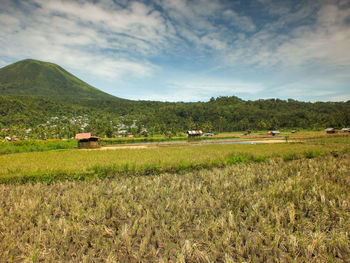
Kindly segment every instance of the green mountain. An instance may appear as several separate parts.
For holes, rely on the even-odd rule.
[[[77,100],[103,99],[112,100],[117,98],[104,92],[103,92],[79,79],[56,64],[30,59],[26,59],[4,67],[0,69],[0,94],[9,95],[35,95],[52,98],[60,100]]]

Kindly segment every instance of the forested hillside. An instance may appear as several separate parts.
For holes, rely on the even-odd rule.
[[[105,93],[80,80],[57,65],[50,63],[33,60],[24,60],[0,69],[0,128],[7,130],[23,130],[39,126],[37,134],[47,134],[58,137],[64,136],[69,137],[76,132],[91,131],[100,136],[115,137],[120,129],[136,134],[145,130],[155,133],[174,134],[191,129],[200,129],[213,132],[278,129],[287,128],[322,129],[326,127],[342,128],[350,125],[350,102],[301,102],[290,99],[288,101],[277,99],[246,101],[234,96],[213,98],[206,102],[194,102],[190,103],[178,102],[134,101],[121,99]],[[2,135],[14,134],[13,131]],[[45,127],[45,133],[39,131]]]
[[[319,102],[313,103],[300,102],[293,100],[286,101],[277,99],[250,101],[244,101],[236,97],[220,97],[216,99],[212,98],[209,102],[189,103],[165,103],[158,109],[153,109],[151,114],[147,114],[144,118],[145,123],[151,126],[155,126],[164,124],[168,126],[174,126],[176,129],[181,127],[185,128],[196,127],[213,127],[214,130],[223,131],[248,130],[246,129],[260,130],[284,128],[322,128],[327,126],[342,127],[350,124],[350,102],[344,103]]]
[[[104,101],[96,100],[82,101],[78,104],[74,104],[36,96],[15,96],[1,95],[0,100],[0,127],[20,127],[24,128],[33,127],[40,124],[44,124],[53,117],[68,118],[79,116],[88,116],[89,120],[86,129],[92,130],[100,136],[116,134],[123,123],[127,130],[133,124],[134,132],[139,131],[143,128],[153,132],[173,134],[191,129],[199,129],[220,132],[227,131],[260,130],[288,128],[322,129],[329,126],[339,128],[350,126],[350,102],[342,103],[326,103],[322,102],[312,103],[300,102],[292,100],[285,101],[272,99],[268,100],[244,101],[235,97],[220,97],[207,102],[185,103],[179,102],[175,103],[143,101]]]

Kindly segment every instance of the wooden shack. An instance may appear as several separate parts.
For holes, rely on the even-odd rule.
[[[268,131],[268,135],[273,135],[271,136],[280,135],[280,132],[278,131]]]
[[[91,133],[79,133],[81,134],[76,134],[75,139],[79,140],[78,141],[78,147],[81,148],[92,149],[101,147],[101,144],[99,140],[99,137],[93,136],[92,137]]]
[[[331,134],[336,132],[334,128],[329,128],[325,129],[326,133]]]

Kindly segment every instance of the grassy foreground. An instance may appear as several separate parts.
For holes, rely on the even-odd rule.
[[[184,146],[153,147],[142,149],[134,149],[88,150],[73,150],[41,152],[0,155],[0,183],[52,182],[59,180],[79,180],[95,178],[115,177],[121,175],[150,175],[164,173],[180,173],[209,168],[222,167],[233,164],[267,161],[271,158],[281,158],[287,161],[303,158],[311,158],[328,155],[333,151],[343,154],[350,151],[350,136],[337,138],[315,139],[298,143],[263,144],[249,145],[230,144],[226,145],[206,145]]]
[[[287,161],[281,159],[271,159],[266,162],[234,165],[219,169],[203,170],[181,174],[163,174],[155,176],[123,176],[111,179],[87,181],[57,182],[50,184],[0,185],[0,262],[195,262],[350,262],[350,256],[350,177],[349,173],[350,155],[346,154],[336,158],[330,155],[316,158]]]
[[[28,140],[24,141],[4,142],[0,142],[0,155],[17,153],[30,152],[40,152],[45,151],[60,150],[77,148],[77,141],[75,140],[66,140],[52,139],[50,140]]]

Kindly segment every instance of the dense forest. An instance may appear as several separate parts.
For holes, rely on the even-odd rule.
[[[74,122],[75,128],[67,127],[66,130],[71,130],[70,136],[76,132],[91,131],[100,136],[114,137],[120,129],[125,129],[135,134],[139,133],[144,129],[152,133],[173,134],[191,129],[199,129],[210,132],[280,129],[285,128],[294,129],[298,128],[309,129],[322,129],[326,127],[342,128],[350,125],[350,101],[344,103],[340,102],[318,102],[314,103],[274,99],[251,101],[245,101],[235,97],[223,97],[213,98],[207,102],[184,103],[180,102],[173,103],[167,102],[137,101],[120,100],[116,101],[110,100],[85,100],[73,103],[35,96],[20,96],[0,95],[0,127],[5,128],[9,127],[21,129],[35,128],[39,125],[46,127],[48,122],[54,127],[57,135],[59,129],[73,124],[69,120],[78,116],[88,116],[84,130]],[[52,121],[52,117],[62,121]]]

